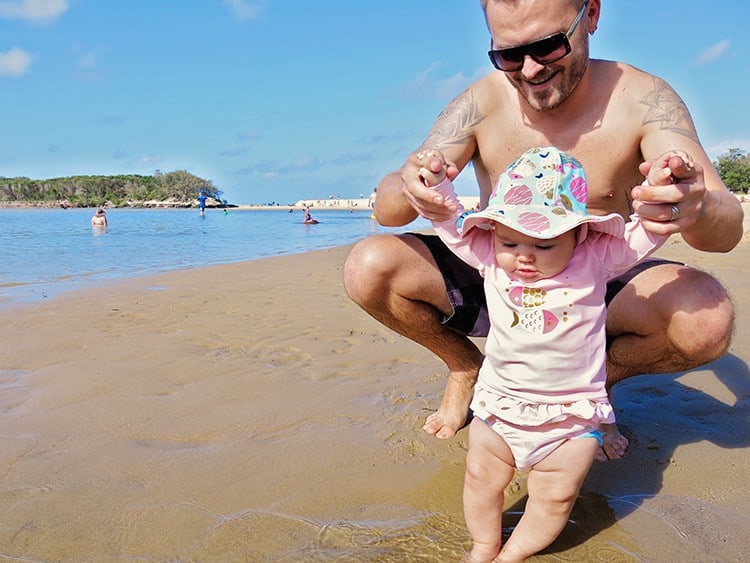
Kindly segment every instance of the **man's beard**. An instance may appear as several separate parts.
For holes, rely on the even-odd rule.
[[[532,109],[538,112],[544,112],[553,110],[562,104],[573,92],[587,69],[588,57],[582,57],[570,65],[565,72],[562,82],[541,92],[532,92],[527,87],[527,82],[522,79],[511,79],[512,84]],[[555,73],[554,70],[544,77],[549,80]]]

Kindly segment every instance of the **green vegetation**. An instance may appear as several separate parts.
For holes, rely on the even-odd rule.
[[[208,197],[221,201],[221,191],[216,188],[211,181],[202,179],[182,170],[164,173],[157,170],[152,176],[132,175],[100,176],[75,176],[42,180],[33,180],[25,177],[9,178],[0,177],[0,201],[38,203],[52,203],[63,202],[67,205],[77,207],[91,207],[110,202],[117,206],[124,206],[130,203],[139,204],[148,200],[180,202],[187,204],[193,202],[201,191]]]
[[[730,191],[747,194],[750,189],[750,154],[744,152],[737,148],[730,148],[728,152],[718,157],[718,161],[713,164],[722,180]]]

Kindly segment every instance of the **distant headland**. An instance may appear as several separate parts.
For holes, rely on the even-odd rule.
[[[202,194],[210,199],[206,203],[216,207],[226,206],[227,202],[221,199],[222,192],[213,185],[212,181],[200,178],[184,170],[163,173],[158,170],[152,175],[137,175],[133,174],[108,176],[96,175],[73,176],[39,180],[22,177],[7,178],[0,176],[0,207],[65,207],[192,207],[197,206],[197,195]]]

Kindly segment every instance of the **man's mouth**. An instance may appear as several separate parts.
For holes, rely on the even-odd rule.
[[[535,88],[546,85],[548,83],[552,80],[557,73],[552,73],[545,78],[541,80],[533,80],[535,81],[525,80],[524,82],[530,86]]]

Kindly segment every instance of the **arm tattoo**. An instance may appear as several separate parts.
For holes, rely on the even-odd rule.
[[[660,129],[674,132],[687,137],[694,141],[699,142],[690,113],[682,100],[667,83],[660,79],[654,77],[654,89],[639,103],[648,106],[641,125],[653,123],[658,124]]]
[[[478,109],[476,101],[471,90],[466,90],[452,101],[439,115],[431,131],[419,149],[430,148],[439,149],[444,146],[465,144],[471,137],[473,128],[477,126],[485,117]]]

